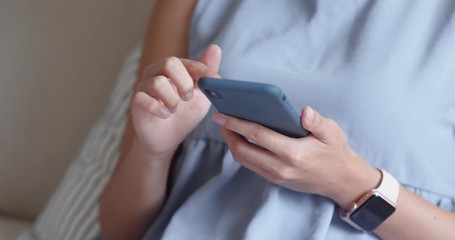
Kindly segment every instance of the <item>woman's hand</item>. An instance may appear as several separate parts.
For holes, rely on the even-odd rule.
[[[192,131],[208,112],[211,103],[208,100],[196,85],[195,80],[204,76],[219,77],[217,73],[221,59],[221,49],[216,45],[211,45],[204,52],[199,62],[187,59],[181,59],[174,57],[169,57],[147,67],[145,71],[144,79],[137,84],[136,92],[133,98],[131,109],[133,124],[136,136],[136,140],[150,154],[161,156],[167,156],[172,155],[178,146],[184,139],[188,133]]]
[[[244,166],[272,182],[296,191],[318,194],[331,198],[344,208],[367,191],[373,189],[379,184],[381,177],[380,172],[371,166],[351,149],[344,133],[337,123],[324,117],[309,107],[305,107],[302,111],[302,126],[312,133],[308,136],[300,139],[290,138],[257,124],[218,113],[213,116],[213,120],[222,126],[221,130],[235,160]]]

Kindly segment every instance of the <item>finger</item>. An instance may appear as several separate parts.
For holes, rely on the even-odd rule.
[[[276,159],[276,157],[270,152],[264,149],[246,141],[242,136],[223,127],[221,127],[221,132],[225,139],[233,157],[237,162],[254,172],[271,181],[275,181],[280,173],[283,163]]]
[[[342,131],[338,124],[332,120],[324,117],[307,105],[302,111],[301,118],[302,126],[306,129],[311,132],[314,137],[327,144],[335,143],[338,137]]]
[[[152,114],[163,119],[164,119],[168,118],[171,114],[171,113],[161,102],[154,98],[143,92],[136,92],[133,98],[133,106],[132,111],[136,111],[136,106],[140,107],[141,108],[147,112]]]
[[[200,59],[200,62],[206,65],[213,73],[217,73],[219,70],[220,64],[221,62],[222,52],[221,48],[218,45],[214,44],[210,44],[212,45],[208,46],[202,55]]]
[[[173,112],[176,108],[180,101],[180,97],[175,88],[166,76],[159,75],[149,79],[139,82],[137,89],[138,91],[142,91],[157,99],[161,100],[165,106]]]
[[[290,142],[293,140],[274,131],[262,126],[259,124],[243,120],[230,116],[218,113],[213,115],[212,119],[219,124],[223,126],[229,130],[233,131],[254,142],[260,146],[267,149],[272,152],[281,157],[285,157],[290,150],[289,147],[294,145]]]
[[[168,57],[163,60],[157,64],[151,65],[147,67],[145,71],[145,75],[144,79],[147,80],[154,77],[158,75],[162,75],[168,77],[173,84],[175,85],[180,96],[183,100],[187,101],[191,99],[193,95],[194,81],[189,71],[193,71],[208,72],[208,67],[201,63],[193,61],[191,63],[187,63],[192,66],[188,68],[184,65],[183,60],[176,57]]]
[[[144,75],[144,79],[145,79],[159,75],[164,75],[172,80],[171,81],[176,87],[182,99],[186,101],[192,99],[194,86],[194,81],[204,76],[215,77],[220,77],[217,73],[218,71],[221,59],[221,48],[213,43],[204,52],[201,57],[201,62],[188,59],[182,59],[175,57],[169,57],[161,61],[160,63],[151,65],[146,68]]]

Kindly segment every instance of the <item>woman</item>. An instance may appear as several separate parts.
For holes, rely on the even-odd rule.
[[[377,237],[388,239],[455,239],[455,198],[453,170],[455,166],[455,98],[453,94],[455,53],[444,50],[455,47],[453,1],[437,1],[413,3],[390,1],[335,2],[331,1],[230,1],[190,1],[168,0],[158,2],[152,16],[145,41],[139,78],[131,105],[131,115],[117,167],[102,196],[100,208],[102,235],[106,239],[268,239],[367,239]],[[274,83],[284,90],[294,105],[302,107],[302,126],[311,132],[310,136],[300,139],[288,138],[254,123],[215,113],[194,82],[202,76],[220,77]],[[374,230],[373,234],[354,229]],[[342,221],[339,211],[348,223]]]

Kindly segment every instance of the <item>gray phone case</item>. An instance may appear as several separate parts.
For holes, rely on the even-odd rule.
[[[258,123],[264,126],[287,136],[297,138],[303,137],[309,134],[301,125],[300,114],[291,106],[282,90],[276,86],[269,84],[223,79],[218,79],[205,77],[198,80],[198,86],[208,98],[219,112],[246,120]]]

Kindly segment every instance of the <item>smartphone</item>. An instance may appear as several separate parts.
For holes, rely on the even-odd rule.
[[[300,114],[291,105],[288,101],[286,96],[280,88],[272,84],[268,84],[244,81],[224,79],[220,79],[204,77],[198,81],[198,86],[219,112],[245,120],[254,122],[287,136],[295,138],[299,138],[307,136],[310,133],[302,127],[301,123]]]

